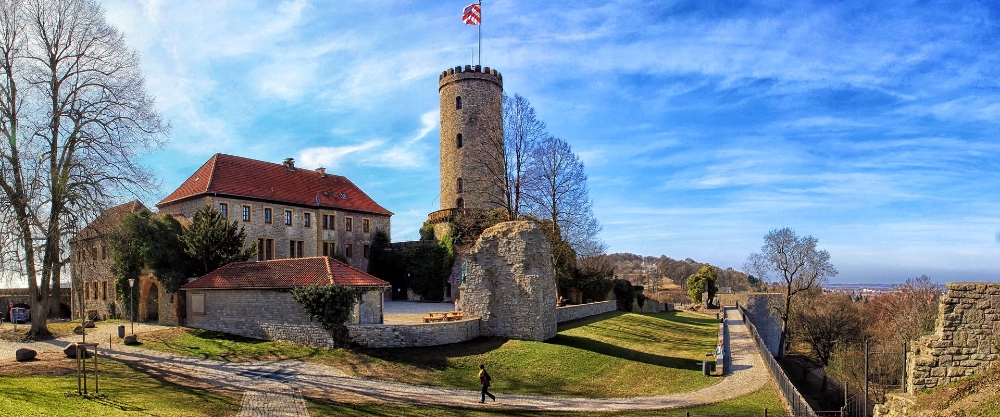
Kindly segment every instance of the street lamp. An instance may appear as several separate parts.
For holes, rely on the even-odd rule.
[[[134,334],[134,330],[133,301],[134,294],[133,287],[135,279],[128,279],[130,290],[130,295],[129,299],[130,301],[129,306],[130,320],[131,334],[135,335]]]

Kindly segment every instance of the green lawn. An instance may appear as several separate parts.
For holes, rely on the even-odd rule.
[[[99,362],[101,396],[84,397],[75,395],[77,388],[74,359],[47,359],[32,363],[5,365],[3,372],[7,374],[14,373],[21,375],[46,375],[42,376],[12,376],[0,375],[0,415],[7,417],[63,416],[69,417],[92,416],[230,416],[238,412],[240,399],[193,388],[188,388],[157,380],[144,373],[115,361],[103,361]],[[17,368],[35,365],[31,370]],[[93,378],[90,378],[90,389],[93,393]]]
[[[208,358],[234,361],[290,358],[319,362],[338,367],[353,375],[425,385],[477,389],[476,367],[483,362],[494,377],[494,390],[501,392],[540,395],[593,397],[648,396],[695,390],[712,384],[718,379],[702,376],[697,362],[705,358],[704,354],[714,350],[718,321],[685,313],[635,314],[616,312],[577,321],[561,327],[557,337],[545,342],[482,338],[459,344],[422,348],[376,349],[340,349],[332,351],[274,342],[257,341],[197,330],[181,329],[145,335],[142,339],[147,348]]]
[[[337,416],[374,416],[379,417],[402,416],[425,417],[456,417],[460,416],[483,417],[497,416],[586,417],[664,416],[675,417],[685,417],[688,412],[693,416],[726,416],[751,415],[762,416],[766,407],[770,416],[782,416],[783,414],[778,392],[771,383],[757,392],[735,399],[709,405],[681,409],[650,411],[633,411],[613,413],[572,413],[501,409],[488,404],[472,408],[453,408],[433,406],[387,403],[326,403],[310,402],[309,406],[310,414],[314,417]]]

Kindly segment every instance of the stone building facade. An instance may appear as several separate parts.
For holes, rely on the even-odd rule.
[[[946,283],[947,294],[941,299],[935,334],[921,338],[915,345],[907,363],[908,393],[947,384],[960,378],[984,371],[1000,360],[1000,283],[976,283]]]
[[[199,208],[208,205],[220,210],[229,221],[237,221],[247,231],[247,244],[258,244],[258,260],[265,260],[339,255],[344,257],[350,266],[366,271],[374,232],[381,230],[390,235],[390,212],[379,205],[347,178],[326,173],[324,169],[308,170],[295,167],[293,159],[277,164],[217,153],[176,190],[156,205],[160,211],[191,219]]]
[[[459,208],[490,209],[499,207],[499,198],[503,195],[500,189],[500,181],[506,173],[503,160],[502,77],[498,71],[485,67],[469,65],[447,69],[439,76],[440,117],[440,210]]]
[[[300,304],[293,299],[291,290],[299,286],[336,284],[364,289],[361,300],[355,304],[349,324],[381,324],[383,317],[383,291],[389,287],[388,283],[332,258],[322,257],[231,263],[183,286],[186,326],[259,339],[283,341],[312,346],[332,348],[334,344],[330,335],[317,321],[311,320]]]
[[[115,279],[110,269],[112,257],[108,244],[108,234],[119,224],[126,214],[148,209],[138,200],[107,209],[70,240],[74,300],[73,317],[85,317],[93,319],[128,318],[128,305],[123,305],[118,296]],[[149,269],[143,269],[132,290],[135,291],[137,316],[133,317],[139,321],[156,321],[160,324],[169,325],[177,325],[176,306],[176,294],[167,293]]]

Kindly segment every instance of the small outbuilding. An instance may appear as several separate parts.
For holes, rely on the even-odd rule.
[[[382,293],[389,287],[389,283],[330,257],[313,257],[250,262],[235,262],[224,266],[183,286],[186,316],[185,326],[216,331],[258,339],[284,341],[311,346],[334,347],[333,340],[317,321],[311,320],[300,304],[293,299],[291,289],[302,286],[335,284],[363,289],[362,296],[355,304],[352,319],[346,324],[381,324],[383,313]]]

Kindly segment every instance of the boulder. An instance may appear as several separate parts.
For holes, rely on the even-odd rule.
[[[77,349],[77,343],[70,343],[63,351],[65,355],[69,358],[77,358],[76,347]],[[84,350],[83,358],[88,358],[92,357],[92,352]]]
[[[137,338],[136,335],[132,334],[133,335],[128,335],[123,338],[123,343],[127,345],[133,345],[138,344]]]
[[[33,359],[37,356],[37,352],[34,350],[25,348],[21,348],[16,350],[15,355],[16,361],[21,362],[28,361]]]
[[[74,334],[78,335],[82,335],[85,333],[84,328],[83,326],[76,326],[73,331]]]
[[[84,321],[83,326],[85,328],[95,328],[95,324],[93,320],[86,320],[88,321]]]

